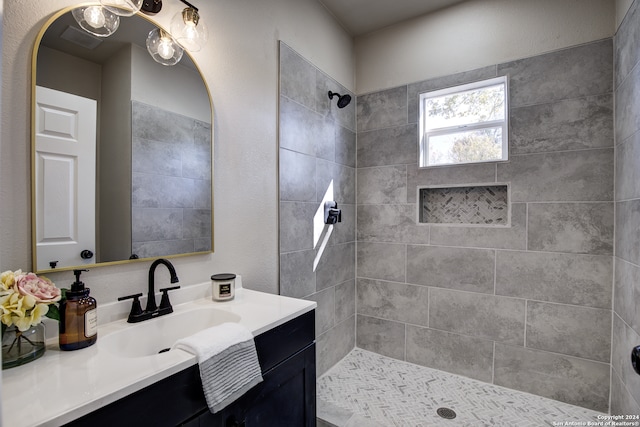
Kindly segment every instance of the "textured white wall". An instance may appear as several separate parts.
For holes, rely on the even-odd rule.
[[[615,1],[605,0],[473,0],[427,15],[386,28],[355,39],[357,93],[361,94],[427,79],[535,55],[562,48],[612,36],[614,32]]]
[[[244,286],[273,293],[278,292],[277,145],[278,62],[278,39],[282,40],[352,90],[355,86],[352,40],[316,0],[218,0],[194,2],[209,26],[210,40],[203,50],[194,54],[212,94],[214,109],[215,166],[214,170],[215,204],[215,254],[180,258],[174,262],[183,285],[206,281],[212,273],[231,271],[242,275]],[[31,268],[30,203],[30,78],[32,45],[40,28],[52,13],[76,2],[69,0],[32,0],[28,2],[10,2],[5,4],[2,105],[11,105],[11,110],[3,114],[1,123],[0,182],[0,269]],[[100,303],[114,300],[117,296],[145,291],[149,263],[136,264],[97,268],[82,276]],[[153,18],[167,28],[172,16],[184,6],[176,0],[165,0],[163,11]],[[70,271],[49,275],[58,285],[65,286],[73,280]],[[168,274],[159,273],[157,281],[163,284],[168,281]]]

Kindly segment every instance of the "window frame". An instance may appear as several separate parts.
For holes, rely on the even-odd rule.
[[[501,76],[470,83],[427,92],[418,93],[419,115],[418,119],[419,125],[418,142],[419,156],[418,167],[423,168],[450,166],[495,162],[507,162],[509,158],[509,88],[507,76]],[[466,92],[471,90],[484,88],[498,85],[504,85],[504,119],[481,122],[477,122],[465,125],[456,125],[443,127],[432,129],[426,129],[425,105],[428,99],[436,98],[449,95]],[[502,158],[498,159],[484,160],[455,163],[449,163],[429,164],[429,138],[436,136],[447,135],[462,132],[494,128],[498,127],[502,128]]]

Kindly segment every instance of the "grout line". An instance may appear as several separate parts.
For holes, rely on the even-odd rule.
[[[495,369],[496,349],[496,341],[493,341],[492,369],[492,373],[491,384],[495,384]]]
[[[498,251],[496,249],[494,252],[494,273],[493,271],[494,279],[493,295],[497,295],[497,255]]]
[[[525,300],[524,320],[524,331],[523,338],[524,342],[523,343],[523,347],[527,348],[527,331],[528,311],[528,300]]]

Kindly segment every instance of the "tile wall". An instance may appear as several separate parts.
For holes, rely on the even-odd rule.
[[[357,332],[357,346],[380,354],[601,411],[608,411],[609,401],[614,224],[613,43],[608,39],[551,53],[359,96],[357,102]],[[510,158],[508,162],[419,169],[417,143],[418,93],[508,74],[510,89]],[[509,183],[511,194],[511,227],[501,228],[417,224],[418,187],[487,183]],[[617,214],[629,218],[637,244],[640,205],[631,200]],[[628,277],[640,277],[640,268],[626,262]],[[630,260],[638,264],[640,253],[629,244]],[[626,188],[637,190],[633,197],[640,198],[640,185],[630,180]],[[626,158],[640,159],[630,142]],[[626,334],[637,333],[627,326]]]
[[[317,376],[321,374],[347,354],[355,345],[355,186],[356,169],[355,96],[288,46],[280,42],[279,152],[280,236],[280,295],[316,300]],[[318,255],[322,240],[314,242],[314,217],[331,182],[334,189],[334,199],[342,210],[342,222],[335,225],[324,251]],[[344,109],[337,108],[337,97],[329,101],[328,90],[342,94],[349,93],[354,100]],[[319,256],[319,263],[314,271],[315,256]],[[326,235],[329,226],[325,226],[322,234]]]
[[[210,124],[136,101],[132,101],[132,252],[141,258],[211,250],[211,129]]]
[[[615,184],[616,217],[613,337],[612,336],[611,412],[617,414],[640,414],[640,377],[632,369],[630,362],[630,353],[632,348],[640,344],[640,141],[640,3],[636,0],[633,4],[619,28],[615,38],[615,142],[615,165],[616,169]]]

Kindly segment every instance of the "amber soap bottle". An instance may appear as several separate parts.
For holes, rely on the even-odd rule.
[[[97,304],[95,299],[89,295],[90,289],[85,287],[84,283],[80,281],[81,272],[89,270],[74,270],[75,278],[75,282],[71,285],[71,289],[66,292],[65,297],[60,303],[59,344],[61,350],[78,350],[93,345],[97,340]]]

